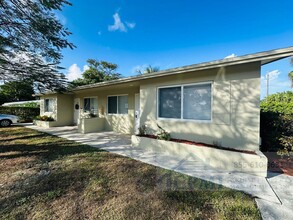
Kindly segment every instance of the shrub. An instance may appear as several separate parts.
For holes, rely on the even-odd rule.
[[[267,97],[261,101],[260,106],[262,112],[271,112],[285,114],[293,114],[293,92],[289,91],[285,92],[279,93],[276,94],[273,94]]]
[[[277,151],[279,155],[289,155],[293,150],[293,92],[284,92],[268,96],[267,98],[261,101],[260,128],[260,132],[262,140],[261,149],[263,151]]]
[[[290,153],[293,152],[293,136],[283,136],[279,139],[280,141],[282,146],[284,146],[284,149],[279,150],[278,153],[279,155],[284,156],[282,155],[290,156]]]
[[[37,116],[36,115],[35,120],[46,121],[54,121],[54,118],[53,118],[49,116],[44,115],[42,116],[38,115],[40,116]]]
[[[0,106],[0,114],[6,114],[15,115],[19,117],[20,119],[20,121],[32,121],[34,117],[35,117],[40,114],[40,108],[24,107],[8,107]]]
[[[167,140],[167,141],[171,139],[171,137],[170,133],[165,130],[160,126],[157,124],[157,125],[159,129],[159,131],[157,135],[157,139],[162,140]]]
[[[147,128],[147,126],[145,124],[141,125],[138,129],[139,131],[139,135],[143,136],[147,134],[147,130],[146,132]]]

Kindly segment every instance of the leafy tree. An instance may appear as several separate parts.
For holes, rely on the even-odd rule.
[[[2,105],[4,102],[23,101],[35,99],[32,96],[33,93],[34,95],[34,90],[33,85],[31,82],[17,81],[10,81],[12,82],[8,82],[0,86],[0,95],[2,98]]]
[[[82,74],[82,78],[79,78],[71,82],[71,88],[79,86],[97,83],[121,78],[121,75],[118,73],[116,71],[118,67],[117,64],[114,64],[109,62],[103,61],[99,61],[92,59],[88,59],[87,61],[89,68]]]
[[[154,67],[150,65],[148,66],[143,70],[138,70],[136,71],[140,74],[147,74],[155,72],[157,72],[161,69],[158,67]]]
[[[61,23],[56,16],[55,11],[61,11],[64,5],[72,5],[66,0],[0,0],[0,80],[4,81],[27,80],[35,82],[37,87],[41,90],[47,88],[52,89],[61,88],[65,80],[64,75],[60,73],[60,67],[58,67],[61,57],[61,49],[66,48],[74,48],[73,44],[67,41],[66,37],[71,34]]]

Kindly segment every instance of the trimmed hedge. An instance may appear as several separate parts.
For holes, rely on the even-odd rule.
[[[292,139],[293,135],[293,115],[289,115],[276,113],[272,112],[261,112],[260,123],[260,133],[262,140],[261,151],[270,151],[282,153],[288,153],[293,150],[290,146],[293,145]]]
[[[0,114],[6,114],[15,115],[19,117],[21,121],[27,121],[25,122],[32,121],[36,116],[40,115],[40,108],[26,107],[8,107],[0,106]]]
[[[293,92],[289,91],[271,95],[261,101],[260,128],[260,134],[262,139],[261,150],[264,151],[270,151],[277,152],[281,155],[288,155],[293,152]]]

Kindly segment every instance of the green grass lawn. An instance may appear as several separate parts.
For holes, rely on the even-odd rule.
[[[0,219],[261,219],[260,214],[253,199],[244,193],[233,190],[208,182],[170,171],[117,155],[103,151],[67,140],[25,128],[13,126],[9,128],[0,128]]]

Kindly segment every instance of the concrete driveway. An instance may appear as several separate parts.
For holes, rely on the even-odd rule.
[[[135,148],[131,146],[130,136],[116,133],[114,132],[106,132],[83,134],[77,132],[77,127],[71,126],[48,128],[43,128],[32,125],[26,125],[26,127],[54,135],[105,150],[114,153],[125,156],[150,164],[205,180],[231,188],[245,192],[255,197],[258,206],[261,212],[263,219],[293,219],[293,177],[281,174],[272,173],[266,178],[243,173],[230,173],[214,169],[204,164],[199,160],[192,159],[188,157],[182,158],[175,155],[174,156],[166,155]]]

